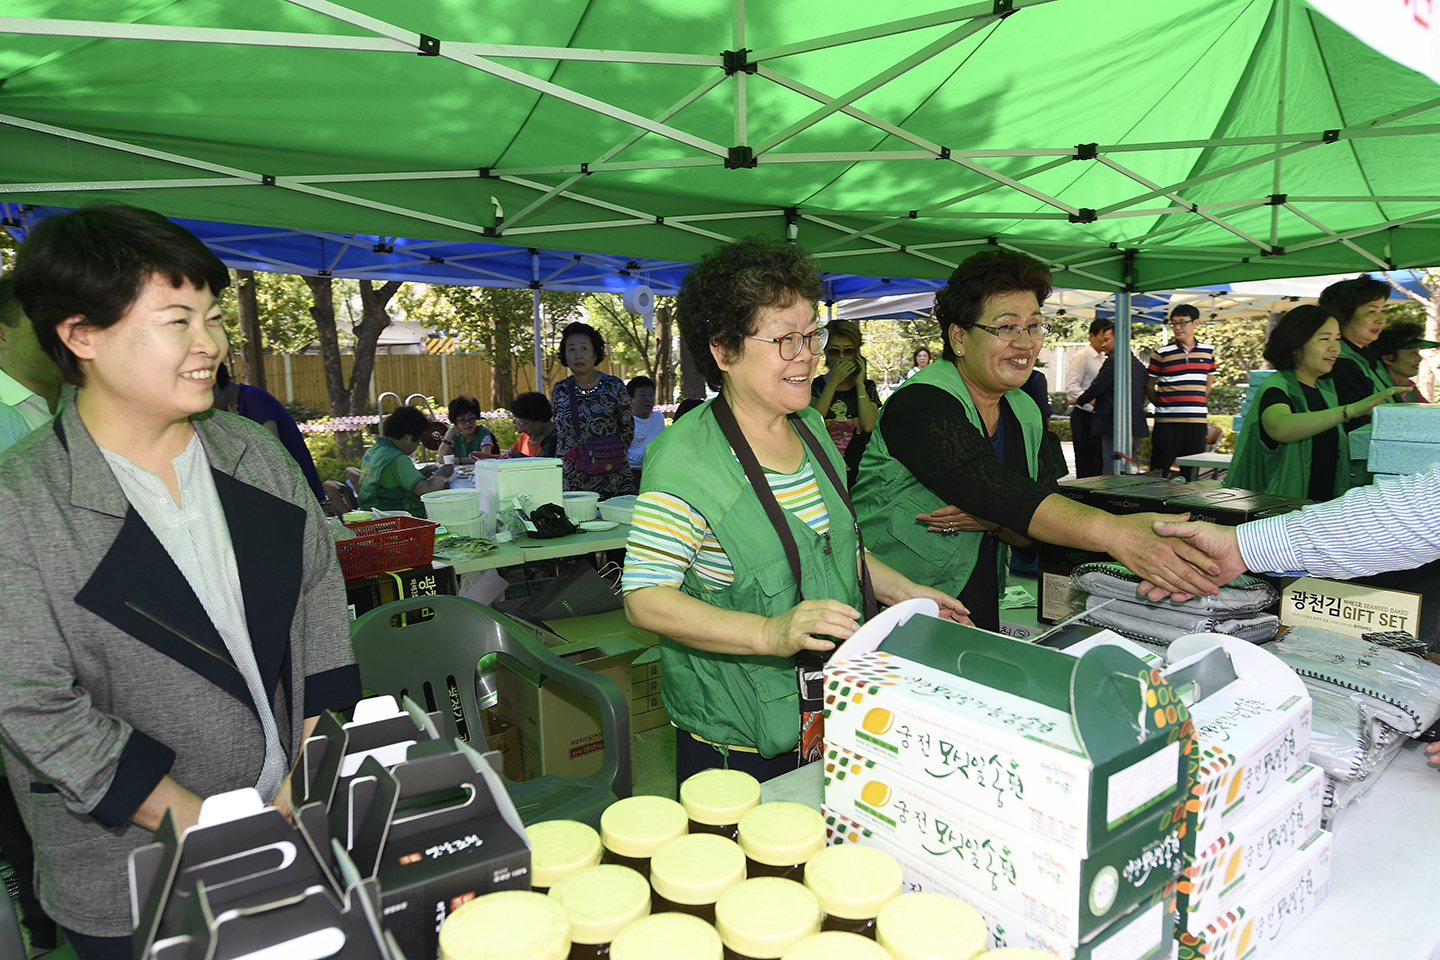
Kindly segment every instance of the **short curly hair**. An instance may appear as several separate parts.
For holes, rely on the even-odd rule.
[[[594,356],[594,363],[598,364],[605,359],[606,354],[604,338],[595,328],[588,324],[580,321],[575,321],[570,323],[563,329],[560,341],[559,363],[568,368],[568,363],[565,358],[565,344],[571,336],[578,335],[587,336],[591,343]]]
[[[430,425],[430,420],[417,408],[407,405],[402,405],[385,418],[382,424],[382,435],[390,439],[419,439],[424,436]]]
[[[709,387],[719,390],[722,385],[722,375],[709,346],[718,345],[727,357],[739,355],[745,347],[745,338],[754,333],[762,308],[788,309],[801,299],[814,303],[824,294],[820,274],[810,254],[797,246],[757,235],[726,244],[710,252],[685,275],[677,301],[677,316],[682,340]]]
[[[1271,332],[1263,351],[1263,356],[1276,370],[1295,370],[1298,364],[1297,355],[1327,321],[1335,318],[1326,310],[1319,306],[1305,304],[1293,308],[1281,317]]]
[[[976,253],[963,261],[936,295],[934,314],[939,323],[943,358],[951,363],[957,359],[948,332],[951,325],[958,325],[964,330],[972,330],[981,317],[986,300],[1002,294],[1019,291],[1032,291],[1041,305],[1052,293],[1052,277],[1049,268],[1039,260],[1017,251],[999,250]]]
[[[1338,321],[1343,329],[1359,307],[1377,300],[1389,299],[1390,287],[1386,282],[1374,278],[1367,274],[1361,274],[1355,278],[1338,282],[1327,287],[1322,291],[1318,300],[1319,305]]]
[[[532,391],[520,394],[510,403],[509,410],[513,416],[530,421],[543,423],[550,421],[553,417],[553,408],[549,399],[542,393]]]

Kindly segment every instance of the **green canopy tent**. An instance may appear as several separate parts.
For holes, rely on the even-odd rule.
[[[4,0],[0,25],[0,201],[72,206],[107,198],[149,206],[175,217],[437,240],[471,239],[588,252],[692,261],[721,240],[758,232],[793,238],[813,251],[826,269],[871,276],[942,278],[967,254],[994,245],[1024,250],[1052,264],[1060,285],[1127,291],[1440,262],[1437,84],[1377,53],[1296,0],[994,0],[958,7],[922,0],[770,0],[555,0],[542,6],[517,0],[246,0]]]

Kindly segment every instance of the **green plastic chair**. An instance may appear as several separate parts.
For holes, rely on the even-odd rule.
[[[600,815],[615,800],[631,796],[631,754],[629,710],[619,687],[612,680],[561,659],[509,617],[474,601],[454,596],[432,596],[388,603],[363,615],[352,623],[352,642],[363,685],[379,694],[409,694],[417,703],[426,704],[426,684],[445,722],[444,737],[458,736],[458,727],[448,697],[448,677],[456,678],[463,718],[472,740],[483,744],[481,704],[476,685],[482,681],[480,660],[488,654],[507,654],[522,665],[590,697],[598,705],[605,745],[601,769],[587,778],[569,779],[548,775],[527,782],[504,781],[524,824],[554,819],[570,819],[588,823],[598,830]],[[423,607],[433,612],[433,618],[421,621],[415,616]]]

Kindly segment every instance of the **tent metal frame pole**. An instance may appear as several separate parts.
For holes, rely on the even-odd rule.
[[[1281,37],[1276,116],[1276,136],[1284,136],[1288,87],[1287,89],[1290,33],[1290,4],[1283,4],[1281,11]],[[1274,248],[1280,245],[1279,205],[1272,205],[1271,218],[1270,246]],[[1272,194],[1282,194],[1282,176],[1283,158],[1277,158],[1274,162],[1272,181]]]
[[[1113,427],[1114,451],[1118,453],[1133,454],[1133,431],[1130,419],[1132,382],[1130,359],[1132,296],[1128,289],[1117,293],[1114,347],[1112,355],[1113,371]],[[1126,461],[1116,458],[1108,465],[1110,474],[1120,474]]]
[[[1260,250],[1270,253],[1275,247],[1252,236],[1222,219],[1191,205],[1175,192],[1168,191],[1134,171],[1130,170],[1109,157],[1099,155],[1096,159],[1108,167],[1136,182],[1156,190],[1162,190],[1164,196],[1173,201],[1184,205],[1193,213],[1255,245]]]
[[[538,285],[540,281],[540,260],[538,252],[532,249],[531,255],[532,279],[536,285],[532,287],[533,335],[533,355],[536,392],[544,394],[543,371],[544,347],[543,343],[540,289]]]

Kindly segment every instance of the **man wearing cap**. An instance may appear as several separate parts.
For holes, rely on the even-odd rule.
[[[1367,351],[1375,360],[1379,368],[1387,373],[1396,386],[1409,386],[1410,390],[1392,397],[1389,402],[1402,403],[1430,403],[1412,379],[1418,375],[1422,361],[1420,350],[1440,348],[1440,342],[1423,339],[1423,325],[1413,321],[1396,321],[1386,326]]]
[[[1146,395],[1155,407],[1150,466],[1155,475],[1167,477],[1177,457],[1203,452],[1206,447],[1208,396],[1215,369],[1214,346],[1199,342],[1195,336],[1200,312],[1192,304],[1182,304],[1172,309],[1169,320],[1174,339],[1153,352],[1149,363]]]

